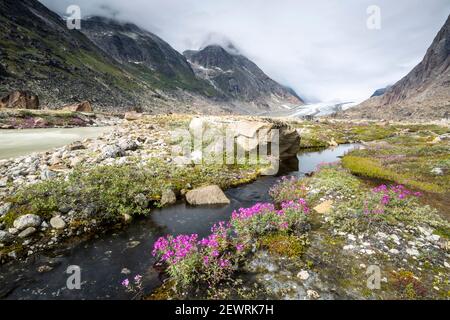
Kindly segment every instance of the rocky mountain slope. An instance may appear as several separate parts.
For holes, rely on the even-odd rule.
[[[137,109],[154,112],[187,111],[209,113],[225,113],[220,105],[212,103],[211,97],[219,96],[211,86],[196,78],[183,56],[155,36],[153,38],[157,47],[144,43],[138,54],[146,54],[142,58],[148,62],[147,67],[125,61],[126,54],[121,57],[117,52],[110,55],[111,47],[100,48],[80,31],[68,29],[63,19],[36,0],[15,1],[11,0],[1,0],[0,5],[0,97],[16,90],[25,90],[37,94],[43,107],[60,108],[65,104],[87,100],[91,101],[96,109],[119,111],[130,109]],[[93,22],[82,21],[82,29],[89,26],[94,29]],[[150,64],[152,56],[159,63]],[[151,34],[145,34],[149,39]],[[130,56],[130,60],[136,57]]]
[[[417,119],[435,119],[448,118],[450,114],[450,16],[435,38],[422,61],[407,75],[391,87],[381,96],[373,97],[347,112],[347,115],[353,117],[394,119],[398,120]]]
[[[154,87],[164,89],[170,88],[175,89],[179,88],[201,93],[207,96],[218,96],[218,92],[203,80],[197,78],[185,57],[174,49],[167,43],[157,36],[131,23],[125,23],[102,17],[94,16],[83,21],[83,27],[81,30],[90,40],[115,60],[129,69],[136,75],[140,76],[144,80],[150,82]]]
[[[183,52],[198,76],[208,81],[220,92],[235,102],[241,102],[254,105],[261,110],[276,109],[281,109],[283,105],[291,106],[304,104],[302,100],[292,89],[283,86],[273,80],[269,77],[254,63],[244,56],[238,53],[234,47],[226,49],[217,45],[210,45],[198,51],[190,50]]]

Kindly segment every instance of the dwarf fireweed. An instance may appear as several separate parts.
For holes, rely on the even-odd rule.
[[[282,202],[280,210],[276,210],[274,205],[269,203],[259,203],[249,208],[241,208],[233,212],[230,222],[220,222],[211,227],[211,234],[199,240],[197,234],[161,237],[155,243],[152,253],[158,260],[166,265],[168,274],[180,287],[186,287],[195,283],[204,283],[210,288],[230,276],[232,272],[251,246],[251,242],[261,235],[271,232],[288,231],[304,222],[309,211],[304,198],[293,201]]]
[[[303,181],[293,176],[292,177],[288,177],[284,176],[269,190],[269,195],[273,198],[276,203],[281,203],[285,201],[295,200],[301,198],[305,198],[307,191]]]
[[[383,184],[372,189],[370,194],[364,202],[364,208],[363,210],[365,215],[374,214],[384,214],[389,207],[395,206],[400,207],[406,204],[410,201],[422,195],[422,192],[414,192],[405,188],[403,185],[398,185],[388,186]]]

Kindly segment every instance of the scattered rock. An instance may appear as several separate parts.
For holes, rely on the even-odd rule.
[[[6,214],[10,210],[12,205],[10,204],[12,203],[6,203],[0,206],[0,217],[1,217]]]
[[[44,273],[52,271],[53,269],[52,267],[47,265],[43,265],[43,266],[38,267],[37,271],[40,273]]]
[[[8,177],[2,177],[4,178],[0,178],[0,188],[4,188],[7,187],[8,179]]]
[[[217,185],[211,185],[204,187],[199,188],[189,191],[186,195],[186,200],[189,204],[194,205],[201,205],[224,204],[229,204],[230,201],[223,192]]]
[[[79,141],[76,141],[72,143],[67,146],[67,150],[71,151],[80,150],[86,149],[86,147],[83,143]]]
[[[312,290],[307,290],[307,295],[309,299],[311,299],[316,300],[320,298],[320,294],[316,291]]]
[[[440,176],[444,175],[444,172],[442,168],[436,167],[431,170],[431,174]]]
[[[133,112],[127,112],[126,114],[125,112],[124,119],[130,121],[134,121],[140,119],[143,115],[141,113]]]
[[[39,109],[39,100],[38,96],[30,92],[26,91],[14,91],[0,99],[0,109],[3,108],[28,109]]]
[[[59,216],[57,216],[50,219],[50,223],[51,227],[57,230],[61,230],[65,228],[66,224],[64,220]]]
[[[63,109],[63,110],[75,112],[93,112],[93,109],[91,103],[88,101],[84,101],[82,102],[64,106]]]
[[[310,276],[308,272],[309,271],[303,270],[301,270],[297,275],[298,278],[302,280],[307,280]]]
[[[115,158],[125,156],[125,153],[123,149],[118,146],[112,145],[114,146],[108,146],[104,147],[101,151],[101,157],[102,159]]]
[[[177,200],[175,193],[170,189],[163,190],[160,202],[161,206],[165,206],[175,204]]]
[[[419,256],[420,254],[420,252],[415,248],[407,248],[406,251],[406,253],[412,256]]]
[[[325,214],[331,212],[332,206],[333,205],[333,201],[331,200],[326,200],[313,208],[317,213],[321,214]]]
[[[10,243],[13,239],[14,238],[13,235],[6,231],[4,231],[0,230],[0,243]]]
[[[39,216],[32,214],[27,214],[17,218],[13,223],[14,228],[18,229],[20,231],[27,228],[32,227],[39,227],[41,223],[41,219]]]
[[[19,233],[18,237],[20,238],[24,238],[28,237],[33,234],[37,231],[37,229],[33,227],[29,227],[27,228],[20,233]]]

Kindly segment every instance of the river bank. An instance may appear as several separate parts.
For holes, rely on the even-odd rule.
[[[146,117],[138,121],[128,121],[99,137],[85,140],[47,152],[0,162],[2,173],[9,178],[1,189],[2,230],[9,232],[17,218],[24,214],[36,214],[46,223],[27,239],[22,240],[20,246],[1,246],[4,262],[17,258],[25,258],[23,262],[5,263],[2,281],[7,284],[2,292],[3,296],[14,297],[39,295],[39,284],[27,292],[29,284],[22,282],[20,290],[14,290],[14,278],[23,276],[48,280],[56,275],[53,270],[61,272],[70,260],[86,266],[82,259],[88,258],[87,273],[93,298],[131,297],[120,285],[120,279],[139,274],[144,275],[145,294],[149,294],[161,285],[161,271],[152,267],[156,261],[148,254],[159,235],[197,232],[201,236],[207,236],[212,225],[221,220],[228,220],[233,210],[254,205],[258,202],[272,202],[267,191],[276,183],[277,177],[258,177],[260,168],[249,166],[195,166],[182,169],[174,163],[171,154],[172,143],[168,134],[170,130],[188,125],[193,117],[172,115]],[[437,230],[410,220],[403,221],[413,237],[404,234],[402,227],[395,229],[376,226],[377,233],[346,231],[327,223],[336,208],[347,205],[346,210],[359,210],[357,204],[339,193],[340,188],[350,190],[355,198],[361,200],[370,194],[370,188],[365,183],[354,190],[348,160],[345,165],[348,169],[338,169],[334,175],[323,175],[317,184],[325,196],[307,198],[309,207],[329,207],[327,213],[313,214],[310,223],[311,231],[294,241],[294,259],[276,247],[287,239],[275,234],[262,238],[257,250],[249,258],[248,264],[239,267],[239,272],[233,274],[234,279],[250,287],[256,285],[258,290],[247,290],[243,298],[270,297],[281,298],[312,299],[367,298],[406,297],[390,289],[389,294],[368,294],[362,281],[346,286],[342,279],[349,279],[356,274],[355,279],[363,280],[365,260],[379,263],[379,255],[386,255],[396,263],[389,267],[389,273],[406,268],[405,260],[414,267],[414,277],[424,269],[422,256],[432,257],[432,264],[441,282],[428,296],[442,298],[446,289],[445,276],[448,272],[448,253],[440,246],[448,237],[448,226],[442,224]],[[432,153],[422,153],[424,157],[436,156],[444,176],[426,176],[427,182],[447,187],[438,181],[445,181],[448,171],[444,156],[448,142],[445,135],[449,128],[423,126],[386,128],[388,139],[402,142],[402,148],[409,148],[408,143],[426,135],[423,146],[427,151],[431,145]],[[198,208],[187,205],[182,201],[167,208],[159,209],[163,191],[170,189],[180,201],[187,191],[206,184],[217,184],[224,189],[252,182],[244,187],[233,188],[225,192],[232,204],[226,206]],[[306,148],[310,153],[299,156],[301,160],[299,171],[287,174],[301,177],[327,162],[336,162],[338,156],[374,156],[382,153],[370,153],[371,145],[365,143],[359,150],[351,151],[344,146],[321,152],[314,152],[312,144]],[[350,135],[357,141],[379,138],[379,128],[349,124],[334,133],[346,137],[338,142],[349,141],[348,126],[359,128],[359,133]],[[41,298],[76,297],[64,288],[63,279],[57,277],[50,288],[43,293]],[[307,139],[315,124],[293,122]],[[384,233],[390,239],[400,239],[397,247],[392,247],[380,238]],[[155,297],[173,298],[178,296],[166,290],[158,290]],[[427,211],[428,223],[439,220],[433,212],[433,202]],[[224,291],[218,288],[216,298],[228,292],[228,297],[235,295],[232,288],[224,286]],[[351,217],[339,217],[347,225],[364,225]],[[63,228],[59,229],[49,223],[54,217]],[[339,265],[334,269],[331,261],[342,261],[345,271]],[[284,293],[272,286],[291,288]],[[330,141],[330,135],[320,136],[321,141]],[[384,150],[383,143],[375,143],[377,150]],[[115,273],[114,284],[108,277],[111,273]],[[97,268],[105,268],[96,279]],[[396,181],[397,176],[388,176],[386,180]],[[333,276],[333,270],[339,270],[340,277]],[[410,277],[411,269],[401,275]],[[437,138],[441,139],[432,145],[427,144]],[[95,288],[101,284],[101,293]],[[363,171],[353,173],[364,176]],[[323,256],[325,250],[331,258]],[[113,263],[113,270],[106,266]],[[126,264],[123,259],[132,259]]]

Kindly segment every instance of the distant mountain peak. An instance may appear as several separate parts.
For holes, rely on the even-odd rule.
[[[238,100],[257,105],[263,109],[281,108],[287,105],[300,105],[304,103],[293,90],[277,83],[268,76],[254,63],[246,57],[241,54],[237,53],[233,45],[231,52],[220,45],[215,44],[211,44],[199,50],[188,50],[183,53],[191,64],[197,76],[202,78],[209,82],[217,89],[227,96],[234,100]]]

